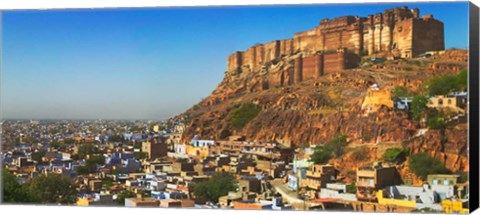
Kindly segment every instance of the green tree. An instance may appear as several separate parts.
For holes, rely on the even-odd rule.
[[[403,149],[399,148],[388,148],[383,155],[383,160],[389,162],[401,162],[405,161],[407,155],[407,151]]]
[[[438,95],[446,95],[453,92],[458,91],[467,90],[468,84],[468,71],[466,70],[462,70],[461,72],[456,75],[448,75],[437,77],[431,78],[431,79],[427,81],[427,87],[429,95],[433,96]]]
[[[72,144],[76,142],[72,139],[70,138],[66,138],[62,141],[66,144]]]
[[[115,175],[124,174],[128,174],[128,172],[124,170],[117,169],[113,169],[115,170],[112,170],[111,174]]]
[[[327,145],[327,146],[331,151],[333,155],[337,158],[343,155],[344,152],[347,145],[347,136],[343,134],[339,135],[336,135]]]
[[[122,135],[113,135],[109,137],[108,140],[110,142],[120,142],[124,141],[124,139]]]
[[[450,93],[455,90],[457,84],[456,81],[456,76],[451,75],[447,75],[445,76],[435,77],[431,79],[427,82],[428,86],[427,88],[428,90],[428,94],[432,96],[437,95],[446,95]]]
[[[456,85],[457,89],[456,90],[460,91],[465,90],[465,92],[468,88],[468,71],[465,69],[458,74],[457,73],[456,80]]]
[[[125,205],[125,199],[130,198],[136,197],[136,193],[133,192],[129,190],[124,190],[124,191],[120,193],[117,197],[116,202],[121,205]]]
[[[393,89],[393,93],[394,97],[407,97],[411,94],[407,91],[409,90],[404,86],[397,86]]]
[[[131,127],[130,127],[129,131],[132,132],[137,132],[139,129],[139,127],[135,125]]]
[[[26,191],[23,186],[21,186],[17,180],[16,176],[11,173],[5,169],[2,169],[2,181],[1,181],[3,192],[2,199],[3,197],[2,202],[9,203],[26,203],[30,202],[30,199],[27,192]]]
[[[234,178],[230,173],[226,172],[216,172],[209,180],[196,184],[194,190],[194,194],[197,196],[205,197],[211,201],[218,202],[219,197],[224,196],[228,194],[228,192],[236,190],[237,186],[236,186]]]
[[[63,145],[63,143],[56,141],[54,141],[50,143],[50,147],[53,148],[57,149],[62,147]]]
[[[347,185],[347,193],[356,193],[356,186],[353,182],[352,184]]]
[[[414,174],[423,180],[425,180],[429,174],[447,174],[451,173],[444,165],[441,161],[436,158],[432,157],[427,153],[423,152],[418,152],[420,153],[413,154],[409,159],[409,167]]]
[[[28,187],[28,191],[34,202],[39,203],[49,203],[72,204],[76,202],[77,195],[77,191],[74,183],[70,178],[66,177],[56,174],[50,174],[46,175],[43,175],[33,178],[30,183],[26,185]]]
[[[43,162],[42,161],[42,159],[46,154],[46,150],[40,150],[33,152],[31,155],[31,159],[39,163]]]
[[[239,107],[235,108],[231,114],[230,121],[229,119],[230,122],[235,128],[240,129],[244,127],[248,122],[254,118],[260,113],[261,109],[256,105],[252,103],[244,103]]]
[[[135,152],[134,151],[133,156],[138,160],[146,159],[148,156],[149,155],[145,152]]]
[[[114,185],[113,181],[109,179],[106,179],[102,181],[102,184],[108,187],[110,187]]]
[[[312,162],[315,164],[325,164],[333,157],[332,154],[332,153],[328,147],[317,145],[314,149],[314,151],[310,158],[310,162]]]
[[[104,165],[105,163],[105,158],[101,155],[92,155],[85,161],[85,165],[81,166],[77,166],[75,170],[78,175],[86,175],[95,172],[99,164],[100,165]]]
[[[420,120],[422,116],[425,112],[427,108],[428,99],[424,96],[415,96],[412,100],[410,111],[411,111],[412,118],[415,120]]]
[[[89,172],[94,172],[96,169],[98,165],[104,165],[105,163],[105,157],[104,157],[101,155],[92,155],[86,160],[85,164],[86,166],[89,170]]]
[[[440,115],[439,113],[428,118],[427,123],[428,127],[432,129],[445,129],[447,124],[444,116]]]
[[[91,172],[90,170],[87,166],[81,165],[83,166],[76,166],[75,169],[77,175],[87,175]]]
[[[94,145],[90,143],[86,143],[79,146],[78,151],[78,158],[80,159],[84,159],[88,156],[86,155],[91,155],[95,154],[99,152],[98,148],[94,146]]]
[[[93,155],[89,157],[90,158],[86,160],[86,164],[90,166],[98,165],[102,165],[105,164],[105,157],[101,155]]]

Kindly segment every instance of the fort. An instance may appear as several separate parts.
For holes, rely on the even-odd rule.
[[[287,73],[290,78],[289,82],[296,82],[313,77],[319,77],[329,72],[352,68],[358,65],[362,56],[391,56],[399,58],[412,58],[429,51],[437,51],[444,50],[444,27],[441,21],[434,19],[433,15],[426,15],[419,17],[420,9],[410,9],[406,7],[396,7],[377,14],[365,17],[349,16],[321,20],[319,26],[303,32],[295,33],[292,39],[277,40],[264,44],[258,44],[243,51],[237,51],[228,57],[227,70],[228,74],[240,74],[245,70],[253,72],[260,72],[265,69],[265,65],[271,65],[287,57],[294,57],[293,64],[293,69],[288,69]]]

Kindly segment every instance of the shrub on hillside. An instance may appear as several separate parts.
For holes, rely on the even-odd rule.
[[[427,123],[428,127],[432,129],[445,129],[446,127],[446,121],[444,116],[440,115],[437,114],[437,115],[432,116],[428,118]]]
[[[430,156],[428,153],[424,152],[420,152],[415,154],[414,154],[410,157],[409,162],[409,166],[411,170],[415,175],[423,180],[425,180],[429,174],[447,174],[451,172],[444,166],[444,165],[441,161],[436,158]]]
[[[314,152],[311,156],[309,160],[315,164],[325,164],[333,157],[332,154],[331,150],[328,147],[319,145],[314,148]]]
[[[428,94],[432,96],[439,95],[446,95],[453,92],[466,90],[467,89],[468,81],[468,74],[467,70],[462,70],[459,74],[455,75],[448,75],[437,77],[431,78],[427,83]]]
[[[427,109],[428,98],[427,98],[424,96],[415,96],[412,101],[410,109],[411,114],[413,119],[416,120],[420,120]]]
[[[236,128],[238,129],[242,129],[246,124],[258,115],[261,110],[258,106],[252,103],[245,103],[236,108],[232,111],[230,119],[230,123]]]
[[[410,93],[409,93],[407,88],[404,86],[396,86],[393,90],[392,92],[393,96],[398,98],[399,97],[406,97],[410,96]]]
[[[399,148],[390,148],[386,150],[383,156],[383,160],[389,162],[401,162],[405,161],[407,154],[408,154],[406,150]]]

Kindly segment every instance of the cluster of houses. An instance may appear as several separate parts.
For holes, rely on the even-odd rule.
[[[404,111],[409,112],[411,104],[413,100],[413,97],[396,97],[392,96],[391,92],[388,88],[381,89],[376,83],[369,88],[362,104],[362,108],[367,114],[369,113],[376,112],[381,105],[400,111]],[[456,113],[464,114],[467,110],[467,101],[468,92],[455,92],[445,96],[445,95],[428,96],[428,100],[427,107],[434,109],[443,110],[449,110]]]
[[[337,171],[332,165],[317,165],[308,160],[308,156],[299,156],[294,159],[292,170],[288,173],[287,180],[288,188],[295,191],[301,192],[305,192],[307,197],[313,202],[322,202],[326,208],[345,208],[346,204],[351,210],[386,212],[404,212],[419,211],[423,209],[430,209],[434,211],[441,211],[449,213],[468,213],[468,182],[460,181],[460,175],[450,174],[442,174],[428,175],[427,179],[422,186],[418,185],[417,186],[405,183],[395,166],[389,166],[378,162],[370,166],[360,167],[356,169],[356,182],[349,184],[342,183]],[[304,149],[305,154],[311,153],[312,149]]]
[[[319,165],[310,161],[314,146],[294,149],[290,143],[263,143],[247,141],[242,136],[232,136],[223,141],[205,140],[198,136],[193,137],[189,144],[180,142],[184,125],[180,124],[170,130],[161,130],[155,126],[151,131],[136,135],[126,131],[122,136],[123,140],[119,142],[98,142],[94,144],[104,161],[90,174],[78,174],[77,167],[84,165],[89,156],[83,159],[78,159],[79,149],[84,143],[80,142],[55,149],[49,147],[39,163],[33,160],[32,154],[38,151],[42,145],[31,144],[21,145],[12,150],[2,152],[2,163],[6,169],[15,174],[22,183],[41,174],[61,174],[75,181],[79,194],[76,204],[80,206],[103,205],[116,205],[120,203],[128,207],[157,207],[258,209],[283,210],[295,209],[318,210],[348,210],[390,212],[402,212],[429,209],[436,211],[462,213],[468,211],[468,182],[460,181],[460,175],[429,175],[425,184],[416,186],[406,184],[395,167],[378,163],[356,169],[356,182],[347,184],[333,165]],[[235,177],[237,188],[214,201],[195,195],[194,190],[196,184],[209,180],[217,172],[228,172]],[[122,202],[117,201],[127,190],[131,194]],[[138,153],[143,153],[145,157],[137,158]]]

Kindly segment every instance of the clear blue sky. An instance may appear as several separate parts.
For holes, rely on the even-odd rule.
[[[2,18],[2,52],[1,103],[3,118],[58,118],[147,119],[165,119],[182,112],[210,94],[223,78],[228,55],[237,50],[244,50],[258,42],[263,43],[278,39],[291,38],[294,33],[310,29],[318,25],[321,19],[349,15],[367,16],[397,6],[419,7],[421,14],[434,14],[434,17],[444,22],[446,48],[455,47],[466,48],[468,44],[468,3],[402,3],[397,4],[331,5],[277,6],[209,7],[185,8],[119,9],[24,11],[4,11]]]

